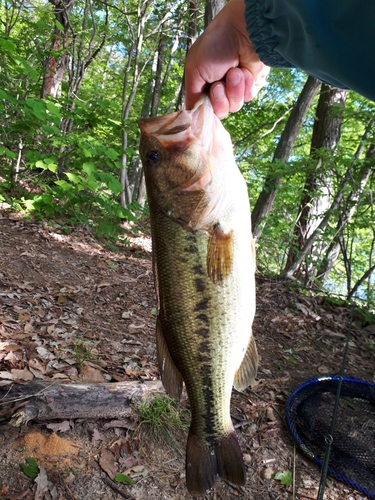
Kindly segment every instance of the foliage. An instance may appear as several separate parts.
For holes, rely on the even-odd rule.
[[[119,483],[123,483],[124,482],[130,484],[128,485],[134,486],[134,483],[131,478],[126,475],[119,473],[121,474],[117,474],[114,478],[114,481]]]
[[[137,430],[143,427],[156,441],[161,441],[174,442],[173,434],[178,430],[187,431],[190,425],[190,418],[187,412],[179,409],[175,400],[165,395],[157,395],[152,398],[148,397],[142,404],[134,405],[133,408],[139,416],[139,422]]]
[[[39,472],[39,467],[36,460],[34,458],[30,457],[26,459],[27,464],[21,463],[19,464],[21,469],[26,475],[32,479],[36,478]]]
[[[293,483],[293,476],[291,471],[280,471],[275,474],[274,479],[279,480],[282,485],[289,486]]]
[[[202,31],[204,3],[191,4],[177,0],[167,1],[131,0],[125,4],[114,1],[109,4],[92,0],[75,0],[69,4],[63,18],[50,1],[34,0],[25,4],[12,1],[0,5],[1,25],[0,40],[0,203],[29,217],[63,220],[66,228],[79,224],[89,225],[97,237],[107,239],[111,245],[117,241],[128,242],[120,223],[125,220],[143,220],[143,212],[133,203],[138,200],[144,206],[141,191],[141,176],[137,166],[139,134],[137,123],[139,117],[170,112],[176,109],[182,83],[186,50],[191,40]],[[283,274],[292,253],[295,259],[301,258],[301,247],[297,237],[301,202],[306,192],[305,182],[309,175],[317,180],[308,195],[318,208],[310,222],[316,227],[327,213],[329,203],[340,193],[341,201],[333,208],[326,226],[318,233],[312,247],[303,259],[294,276],[305,285],[322,287],[350,297],[354,294],[365,301],[367,309],[374,309],[375,297],[374,274],[366,275],[374,264],[373,200],[374,168],[361,186],[366,166],[374,167],[374,155],[366,156],[374,141],[374,120],[375,104],[350,91],[344,108],[334,104],[331,111],[331,118],[342,116],[340,144],[333,150],[322,149],[311,155],[310,150],[317,98],[306,117],[287,162],[274,161],[274,153],[291,111],[305,83],[306,76],[301,70],[271,70],[266,87],[238,113],[231,115],[224,121],[233,141],[237,162],[247,182],[251,206],[255,204],[267,178],[269,187],[281,180],[272,209],[262,223],[262,233],[257,245],[258,267],[262,273]],[[327,276],[318,274],[325,266],[330,245],[339,236],[338,256]],[[48,77],[53,79],[54,91],[46,91]],[[341,231],[337,228],[343,215],[349,215]],[[323,208],[322,201],[328,191],[327,203]],[[158,77],[161,83],[159,91],[155,82]]]

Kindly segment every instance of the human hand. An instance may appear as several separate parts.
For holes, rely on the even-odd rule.
[[[244,15],[245,6],[243,0],[230,0],[209,25],[204,32],[192,46],[187,55],[185,66],[186,104],[187,109],[191,108],[208,85],[211,84],[209,92],[211,102],[216,115],[221,119],[225,118],[229,112],[237,112],[244,103],[254,98],[265,83],[270,68],[261,62],[254,50],[247,33]]]

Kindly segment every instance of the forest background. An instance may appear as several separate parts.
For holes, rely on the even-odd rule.
[[[97,237],[106,239],[109,245],[115,242],[128,244],[123,221],[130,221],[135,229],[148,210],[143,174],[138,151],[139,133],[137,122],[140,117],[160,115],[180,109],[184,106],[183,70],[186,52],[207,23],[224,4],[216,1],[148,0],[62,0],[0,0],[0,202],[2,207],[23,212],[25,217],[37,217],[52,226],[57,224],[65,231],[78,224],[90,226]],[[375,237],[373,195],[375,152],[375,104],[351,91],[333,88],[298,70],[277,70],[273,69],[265,89],[238,113],[229,116],[224,123],[231,135],[238,165],[247,181],[252,211],[253,230],[257,245],[258,270],[265,274],[293,279],[319,293],[329,291],[345,299],[357,298],[369,310],[375,310]]]

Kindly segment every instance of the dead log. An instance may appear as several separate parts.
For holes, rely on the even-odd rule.
[[[135,414],[131,407],[139,401],[144,401],[149,396],[159,393],[165,393],[160,381],[149,381],[145,382],[129,381],[115,383],[83,384],[52,382],[36,380],[25,384],[16,384],[0,387],[0,421],[11,418],[10,423],[14,426],[19,426],[33,420],[38,422],[42,421],[60,419],[102,419],[125,418]]]

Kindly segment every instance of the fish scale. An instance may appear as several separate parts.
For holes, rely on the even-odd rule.
[[[258,359],[252,333],[252,324],[255,308],[255,265],[247,187],[235,163],[229,136],[213,113],[208,98],[203,98],[192,111],[183,111],[162,117],[140,120],[142,134],[140,150],[145,173],[150,210],[155,282],[158,299],[157,340],[158,361],[163,383],[168,393],[179,399],[184,381],[190,401],[192,420],[187,443],[186,466],[187,489],[194,495],[203,495],[212,488],[218,475],[235,484],[245,484],[245,471],[241,450],[230,416],[230,400],[233,383],[241,391],[254,380]]]
[[[204,270],[208,237],[202,230],[193,235],[188,233],[161,214],[156,225],[161,233],[155,235],[156,239],[155,251],[158,271],[159,293],[163,300],[159,316],[166,341],[171,355],[181,372],[187,388],[191,405],[197,416],[193,422],[192,427],[203,430],[209,439],[224,430],[221,415],[216,419],[212,411],[212,399],[207,402],[207,397],[203,397],[204,388],[212,389],[217,397],[224,397],[231,392],[233,378],[226,383],[221,374],[227,372],[231,354],[231,347],[222,337],[221,332],[232,328],[233,317],[225,313],[229,305],[225,303],[226,289],[230,283],[223,285],[221,296],[217,301],[210,300],[214,287]],[[215,355],[215,371],[211,371],[211,365],[205,364],[210,362]],[[202,372],[202,384],[196,384],[198,371]],[[183,288],[183,300],[179,302],[178,297],[180,288]],[[215,354],[215,344],[220,345],[219,356]],[[206,422],[212,420],[212,424],[208,427]],[[187,262],[180,261],[183,255]],[[219,401],[218,408],[222,406]]]

